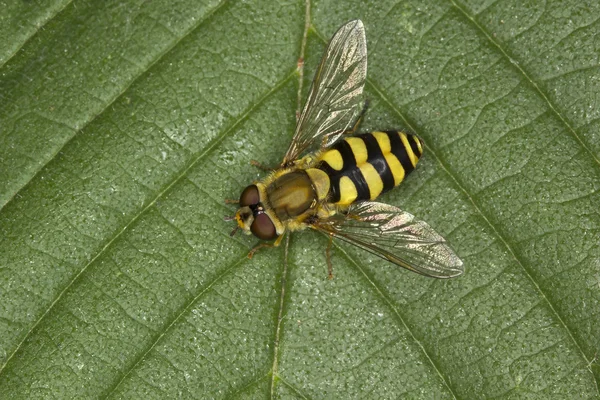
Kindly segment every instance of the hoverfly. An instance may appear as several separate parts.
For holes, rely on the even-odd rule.
[[[449,278],[463,273],[463,263],[440,236],[425,222],[415,220],[412,215],[393,206],[373,201],[380,195],[398,185],[415,167],[423,151],[423,143],[416,135],[400,131],[378,131],[354,135],[366,103],[362,99],[367,70],[367,52],[364,25],[359,19],[344,24],[331,39],[318,67],[291,143],[279,167],[263,180],[255,182],[244,189],[239,200],[240,207],[233,218],[239,224],[231,233],[232,237],[238,229],[266,241],[275,240],[273,244],[264,243],[251,250],[249,257],[260,247],[279,245],[286,232],[310,228],[329,234],[330,242],[334,236],[410,270],[430,277]],[[328,251],[329,276],[332,277],[332,269]]]

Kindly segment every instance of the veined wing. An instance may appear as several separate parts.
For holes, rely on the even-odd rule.
[[[320,141],[321,147],[328,146],[337,140],[341,134],[345,131],[357,116],[362,106],[362,95],[367,73],[367,52],[364,26],[360,20],[355,20],[347,23],[340,28],[332,38],[322,58],[312,83],[306,103],[297,124],[294,136],[282,164],[287,164],[295,160],[309,147],[316,141]]]
[[[338,214],[326,220],[317,221],[313,227],[357,246],[407,269],[427,276],[439,278],[449,278],[457,276],[463,273],[464,269],[462,262],[446,243],[444,239],[425,222],[414,220],[414,216],[393,206],[375,202],[362,202],[350,207],[347,214]]]

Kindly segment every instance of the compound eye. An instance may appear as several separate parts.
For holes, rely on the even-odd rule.
[[[239,202],[241,206],[248,206],[257,204],[260,202],[260,198],[259,194],[258,189],[255,185],[250,185],[244,189],[240,196],[240,200]]]
[[[260,239],[265,240],[271,240],[277,237],[276,229],[273,223],[270,218],[267,214],[262,213],[255,216],[254,220],[251,226],[251,231],[254,235]]]

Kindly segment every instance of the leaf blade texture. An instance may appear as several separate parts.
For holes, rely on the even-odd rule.
[[[417,276],[343,243],[333,244],[334,280],[328,281],[325,254],[327,239],[312,231],[293,235],[287,254],[284,247],[245,257],[256,242],[250,237],[228,237],[232,227],[222,219],[235,211],[222,200],[237,197],[244,186],[264,175],[248,166],[252,158],[271,166],[280,162],[294,130],[299,78],[296,68],[306,24],[306,2],[205,2],[97,3],[56,1],[43,7],[25,2],[8,5],[0,31],[0,295],[0,398],[166,398],[315,398],[340,396],[371,398],[599,398],[600,369],[595,359],[600,341],[600,249],[598,245],[600,164],[597,97],[600,73],[596,44],[600,27],[596,2],[527,3],[462,1],[380,2],[366,9],[361,2],[311,2],[305,54],[304,95],[327,41],[342,23],[359,17],[365,25],[369,60],[366,95],[372,102],[361,129],[411,128],[427,145],[418,168],[402,186],[379,199],[423,219],[446,239],[465,263],[462,277],[443,281]]]

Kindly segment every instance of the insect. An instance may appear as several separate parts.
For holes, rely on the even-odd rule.
[[[255,182],[244,189],[239,200],[240,207],[233,218],[238,224],[231,235],[240,229],[246,234],[253,234],[260,239],[274,243],[263,243],[249,252],[249,258],[260,247],[279,245],[286,232],[311,228],[327,234],[330,238],[327,254],[329,277],[333,277],[329,251],[333,237],[339,238],[409,270],[431,277],[450,278],[463,273],[463,263],[440,236],[426,222],[415,220],[412,215],[394,206],[372,201],[380,195],[398,185],[415,167],[423,151],[423,142],[415,135],[399,131],[372,132],[354,135],[364,112],[363,90],[367,71],[367,52],[364,25],[359,19],[344,24],[331,39],[318,67],[291,143],[279,167],[263,180]]]

